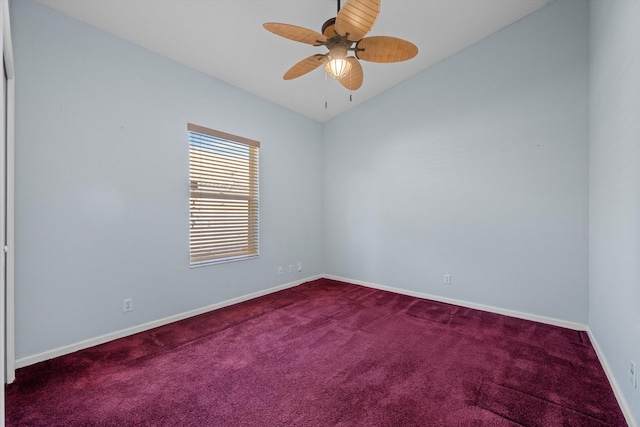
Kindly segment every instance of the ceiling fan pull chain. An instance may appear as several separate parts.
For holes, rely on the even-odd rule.
[[[325,81],[325,88],[324,92],[325,98],[325,109],[328,109],[327,94],[328,77],[327,73],[324,73]]]

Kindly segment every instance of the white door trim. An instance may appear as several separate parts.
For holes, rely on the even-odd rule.
[[[9,0],[2,0],[2,44],[4,65],[7,78],[7,93],[2,95],[6,97],[6,193],[6,244],[7,248],[6,259],[6,291],[4,304],[5,310],[5,345],[4,352],[5,356],[4,371],[6,376],[5,383],[12,383],[15,379],[15,372],[14,293],[15,287],[14,264],[14,187],[15,133],[15,73],[10,21]],[[3,416],[1,425],[5,425]]]

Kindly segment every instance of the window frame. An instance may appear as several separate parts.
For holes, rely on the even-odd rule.
[[[189,254],[190,268],[258,258],[260,254],[259,187],[259,154],[260,142],[231,134],[188,123],[189,149]]]

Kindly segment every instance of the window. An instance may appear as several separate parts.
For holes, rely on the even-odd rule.
[[[190,265],[195,266],[257,257],[259,253],[259,207],[258,190],[259,142],[194,125],[188,123],[189,141],[189,169],[190,191],[189,203],[190,229]]]

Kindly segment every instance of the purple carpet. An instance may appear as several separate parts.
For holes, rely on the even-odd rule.
[[[16,382],[6,388],[6,422],[8,426],[436,426],[627,426],[626,422],[586,333],[334,281],[322,279],[18,370]]]

